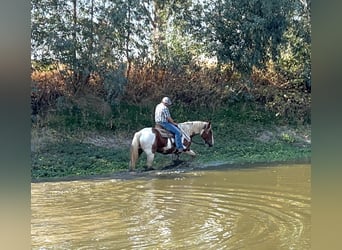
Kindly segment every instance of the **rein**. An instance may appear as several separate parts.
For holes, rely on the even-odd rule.
[[[184,136],[186,140],[191,141],[191,139],[184,131],[181,127],[178,127],[180,131],[181,131]]]
[[[192,140],[192,137],[188,136],[186,132],[179,126],[178,127],[182,133],[185,137],[185,139],[192,143],[200,145],[205,145],[205,142],[202,142],[200,143]]]
[[[191,140],[191,144],[192,143],[200,145],[204,145],[205,143],[202,141],[201,143]]]

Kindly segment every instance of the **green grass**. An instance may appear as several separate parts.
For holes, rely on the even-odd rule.
[[[80,110],[73,112],[62,112],[52,115],[40,126],[56,131],[56,133],[52,133],[54,138],[49,140],[37,149],[32,151],[32,164],[31,173],[34,180],[59,177],[79,177],[97,175],[106,175],[128,170],[129,154],[129,142],[132,138],[134,132],[144,127],[153,125],[153,106],[137,106],[125,104],[113,106],[111,121],[97,114],[89,113],[85,115],[85,111]],[[189,161],[192,166],[225,163],[236,164],[247,163],[307,160],[311,157],[311,144],[303,141],[300,136],[304,134],[310,135],[310,125],[300,126],[295,127],[286,125],[272,114],[265,112],[262,108],[247,104],[223,107],[218,110],[195,110],[191,107],[173,106],[171,112],[176,120],[180,121],[193,120],[211,120],[213,125],[215,145],[209,148],[203,145],[192,144],[192,149],[197,153],[197,157],[193,160],[188,155],[182,155],[180,159]],[[89,131],[113,135],[124,138],[126,142],[114,147],[108,147],[86,143],[80,138]],[[154,167],[161,168],[171,163],[171,157],[164,155],[156,154]],[[143,154],[137,163],[137,169],[143,169],[147,157]],[[265,130],[274,136],[266,140],[258,139]],[[32,127],[39,132],[33,133],[33,137],[42,137],[37,125]],[[201,137],[195,136],[194,141],[201,142]],[[276,129],[283,125],[282,130]],[[112,121],[112,127],[108,126]]]
[[[47,146],[41,151],[32,154],[32,177],[36,179],[44,177],[82,176],[106,174],[115,172],[119,170],[127,169],[127,161],[128,153],[126,148],[118,149],[114,151],[111,149],[100,147],[89,144],[73,141],[69,139],[62,142],[52,144]]]

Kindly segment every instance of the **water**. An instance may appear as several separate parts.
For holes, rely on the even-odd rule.
[[[32,249],[235,249],[310,249],[311,213],[311,198],[310,189],[311,165],[283,165],[234,169],[230,168],[190,171],[175,170],[171,171],[157,171],[143,175],[136,174],[135,178],[86,180],[80,181],[32,183],[31,199],[32,215],[31,225]]]

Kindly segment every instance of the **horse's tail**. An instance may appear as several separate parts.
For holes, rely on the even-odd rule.
[[[141,134],[140,131],[135,133],[133,138],[132,141],[130,149],[130,158],[129,167],[131,171],[135,169],[137,158],[138,160],[140,153],[139,155],[140,144],[140,138]]]

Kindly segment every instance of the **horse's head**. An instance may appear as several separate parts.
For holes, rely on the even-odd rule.
[[[212,129],[211,122],[208,122],[205,127],[201,130],[200,135],[204,141],[206,145],[207,143],[209,147],[210,147],[214,145],[214,139]]]

